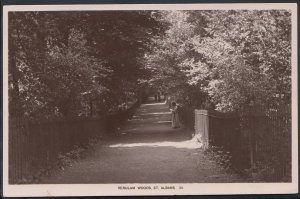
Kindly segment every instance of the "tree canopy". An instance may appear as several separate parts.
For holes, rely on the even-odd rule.
[[[217,10],[213,11],[178,11],[166,12],[163,20],[167,20],[172,24],[163,36],[156,40],[159,47],[150,53],[147,62],[149,66],[154,72],[152,81],[158,84],[164,83],[171,93],[177,94],[179,98],[194,105],[226,111],[236,110],[250,105],[267,104],[290,103],[291,91],[291,13],[284,10],[261,11],[257,10],[252,11],[246,10],[230,10],[226,11]]]
[[[264,104],[290,103],[291,93],[291,13],[285,10],[227,10],[199,11],[80,11],[58,12],[9,12],[9,97],[10,112],[11,116],[24,116],[39,117],[89,115],[93,107],[97,112],[104,113],[110,111],[129,100],[136,99],[144,86],[156,88],[175,96],[191,106],[229,111],[253,105]]]
[[[39,115],[48,116],[58,115],[63,116],[86,115],[89,111],[90,101],[94,103],[98,111],[108,111],[131,97],[135,97],[139,88],[137,82],[139,78],[143,76],[143,70],[141,59],[146,51],[151,49],[151,39],[163,33],[163,28],[159,21],[155,20],[150,11],[111,11],[95,12],[87,12],[9,12],[9,70],[10,96],[10,115],[29,115],[35,117]]]

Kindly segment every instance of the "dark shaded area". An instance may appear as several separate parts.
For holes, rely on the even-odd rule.
[[[76,162],[72,166],[49,177],[42,180],[40,183],[50,183],[59,184],[82,183],[86,184],[95,183],[188,183],[205,182],[209,183],[228,182],[244,182],[245,180],[234,174],[229,174],[224,170],[214,161],[207,156],[201,148],[201,144],[196,140],[192,140],[190,137],[191,132],[185,128],[173,130],[170,124],[153,123],[163,120],[167,120],[171,117],[169,113],[165,113],[168,108],[166,104],[162,103],[157,103],[153,104],[148,102],[140,107],[134,115],[141,120],[130,121],[118,131],[118,135],[112,139],[108,139],[103,142],[99,142],[94,151],[90,156],[83,160]]]
[[[216,152],[220,151],[227,152],[225,160],[230,167],[240,173],[252,174],[257,175],[256,180],[267,182],[291,182],[291,111],[290,106],[283,106],[271,109],[266,107],[254,108],[249,109],[248,113],[244,115],[240,115],[237,113],[222,113],[217,111],[195,110],[195,124],[196,135],[199,135],[204,145],[204,149],[211,149]]]
[[[9,183],[12,184],[29,183],[37,181],[40,176],[48,173],[51,169],[59,164],[59,154],[65,154],[77,147],[87,147],[90,140],[107,138],[108,139],[116,135],[116,129],[129,119],[133,114],[140,104],[137,101],[133,106],[128,109],[110,115],[96,118],[59,119],[42,121],[19,119],[10,119],[9,124]]]

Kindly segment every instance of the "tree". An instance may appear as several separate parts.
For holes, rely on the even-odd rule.
[[[32,117],[49,116],[64,116],[87,115],[94,105],[96,111],[101,110],[105,112],[110,110],[127,100],[129,95],[134,97],[138,91],[137,80],[143,73],[140,60],[145,51],[149,50],[151,43],[151,38],[161,33],[160,25],[148,11],[92,12],[14,12],[9,14],[9,40],[10,114],[17,116],[28,115]]]
[[[205,30],[211,33],[206,37],[201,37],[197,35],[192,39],[194,42],[194,49],[206,59],[194,64],[199,65],[190,71],[195,81],[202,80],[208,73],[211,79],[207,88],[208,92],[220,110],[231,110],[238,109],[245,106],[259,104],[268,104],[278,102],[278,95],[283,96],[286,102],[290,102],[290,70],[290,52],[291,47],[290,42],[290,13],[286,11],[209,11],[205,12],[194,12],[191,16],[202,19],[206,17],[207,24]]]
[[[170,93],[175,93],[188,101],[192,98],[196,98],[194,103],[199,107],[216,108],[223,111],[230,111],[256,105],[274,105],[278,103],[290,103],[290,70],[291,66],[290,15],[289,11],[256,11],[236,10],[222,11],[177,11],[167,12],[162,19],[167,21],[171,24],[164,37],[156,40],[159,47],[148,56],[148,65],[154,77],[151,81],[166,86]],[[198,94],[194,95],[196,90]]]
[[[188,41],[193,34],[194,26],[187,22],[188,13],[180,11],[163,11],[160,16],[160,20],[161,20],[170,27],[166,30],[166,34],[159,38],[155,38],[155,46],[153,50],[145,55],[146,68],[151,75],[148,79],[148,83],[152,86],[168,92],[169,95],[175,95],[179,99],[191,105],[197,104],[203,97],[201,90],[197,90],[194,85],[189,84],[188,77],[183,69],[182,62],[189,56],[193,54],[192,50]]]

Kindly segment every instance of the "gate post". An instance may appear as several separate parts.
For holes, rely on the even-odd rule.
[[[209,147],[209,117],[208,110],[195,110],[195,132],[196,136],[199,136],[200,138],[201,143],[203,144],[203,148],[206,149]]]

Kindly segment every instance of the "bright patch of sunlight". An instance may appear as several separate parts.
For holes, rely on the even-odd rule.
[[[138,114],[142,116],[149,115],[160,115],[167,114],[171,114],[171,112],[156,112],[152,113],[144,113]]]
[[[152,103],[146,104],[142,104],[141,107],[147,106],[160,105],[164,105],[165,103],[166,102],[162,102],[158,103]]]
[[[115,148],[122,147],[126,148],[137,147],[170,147],[179,148],[190,149],[194,149],[201,148],[203,144],[193,139],[191,140],[184,141],[178,142],[162,142],[144,143],[140,143],[122,144],[117,144],[111,145],[108,147]]]
[[[173,122],[169,120],[167,121],[162,121],[152,122],[155,123],[169,123]]]

